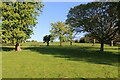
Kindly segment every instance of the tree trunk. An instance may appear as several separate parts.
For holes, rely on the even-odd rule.
[[[60,36],[60,46],[62,46],[62,40]]]
[[[70,45],[72,46],[72,41],[70,41]]]
[[[20,44],[18,43],[16,43],[15,47],[15,51],[21,51]]]
[[[93,45],[92,46],[96,45],[95,44],[95,39],[93,39]]]
[[[110,46],[113,46],[113,40],[110,41]]]
[[[49,42],[47,42],[47,46],[49,46]]]
[[[62,41],[60,39],[60,46],[62,46]]]
[[[104,42],[102,40],[100,50],[102,53],[104,50]]]

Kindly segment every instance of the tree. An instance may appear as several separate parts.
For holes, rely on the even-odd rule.
[[[114,39],[114,45],[116,45],[120,46],[120,34],[118,32]]]
[[[118,32],[113,39],[109,41],[110,46],[118,45],[119,46],[120,45],[120,34]],[[119,44],[118,44],[118,43],[119,43]]]
[[[95,45],[96,40],[95,37],[93,37],[95,35],[88,33],[85,35],[85,39],[87,39],[88,41],[93,43],[93,47]],[[87,38],[88,38],[88,39]]]
[[[33,26],[34,28],[37,23],[36,20],[37,19],[36,16],[38,16],[42,11],[43,4],[40,2],[3,2],[2,5],[2,30],[5,30],[2,33],[2,40],[3,38],[2,42],[5,43],[10,44],[8,43],[16,44],[15,50],[18,51],[20,50],[20,43],[24,41],[29,38],[30,38],[30,36],[33,32]]]
[[[100,51],[104,51],[104,44],[105,42],[110,40],[114,38],[114,37],[118,31],[118,14],[117,7],[118,3],[100,2],[91,2],[93,3],[83,4],[79,5],[74,7],[75,8],[71,8],[67,16],[67,18],[66,22],[70,24],[73,27],[79,27],[83,29],[84,31],[88,32],[94,36],[92,37],[95,37],[101,44]]]
[[[50,31],[53,38],[54,36],[54,38],[58,37],[60,41],[60,46],[62,46],[62,43],[65,37],[64,35],[68,32],[67,31],[65,23],[64,23],[60,21],[59,22],[53,23],[51,23],[52,28],[51,29]]]
[[[119,0],[117,7],[118,15],[119,18],[118,25],[119,26],[118,29],[119,27],[118,31],[119,29],[118,34],[120,34],[120,12],[119,5],[120,7],[120,2]]]
[[[0,22],[0,47],[2,43],[2,32],[1,34],[2,31],[1,26],[2,26]]]
[[[35,40],[31,40],[31,42],[38,42]]]
[[[53,36],[49,35],[45,35],[43,38],[44,44],[46,41],[47,45],[48,47],[49,45],[49,41],[52,39],[49,39]]]
[[[79,43],[85,43],[86,41],[85,42],[85,37],[81,37],[83,38],[80,38]]]
[[[73,37],[73,34],[74,30],[70,25],[66,25],[67,33],[66,31],[65,37],[66,37],[69,42],[70,40],[70,45],[72,45],[73,39],[72,41]]]

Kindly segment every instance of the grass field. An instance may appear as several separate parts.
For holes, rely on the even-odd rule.
[[[22,44],[22,51],[18,52],[15,52],[13,47],[11,46],[7,47],[3,46],[2,50],[2,77],[5,78],[117,78],[118,76],[118,47],[111,47],[107,45],[105,45],[105,51],[104,53],[100,53],[99,50],[99,44],[94,45],[96,46],[92,46],[92,44],[88,43],[74,43],[73,46],[69,46],[69,43],[64,43],[62,47],[58,46],[58,43],[51,43],[51,45],[49,47],[45,45],[47,44],[41,43],[24,43],[26,44]]]

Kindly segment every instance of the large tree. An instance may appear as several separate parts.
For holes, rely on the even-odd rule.
[[[2,5],[2,30],[3,30],[2,35],[3,43],[9,43],[16,44],[16,51],[19,51],[20,49],[20,43],[24,41],[29,38],[30,38],[30,36],[33,32],[33,26],[34,28],[37,23],[37,21],[35,20],[37,20],[36,16],[38,16],[42,11],[43,4],[40,2],[3,2]]]
[[[79,5],[74,7],[75,8],[71,8],[68,14],[66,22],[70,24],[73,27],[79,27],[83,29],[84,31],[88,32],[94,36],[92,37],[95,37],[101,44],[100,51],[104,51],[104,44],[105,42],[113,39],[116,34],[118,30],[118,14],[117,7],[118,3],[102,2],[91,2],[93,3],[83,4]]]
[[[52,23],[51,24],[52,27],[50,31],[52,36],[52,37],[57,38],[55,37],[59,38],[60,42],[60,46],[62,46],[62,43],[65,37],[64,35],[68,32],[67,31],[66,26],[64,22],[58,21],[60,22]]]

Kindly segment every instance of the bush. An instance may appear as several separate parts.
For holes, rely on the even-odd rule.
[[[32,40],[31,42],[38,42],[36,40]]]
[[[73,41],[76,43],[79,43],[79,41],[77,40]]]
[[[82,38],[80,38],[79,43],[85,43],[86,42],[84,37]]]
[[[15,46],[15,44],[12,44],[8,43],[10,44],[2,43],[2,46]]]

